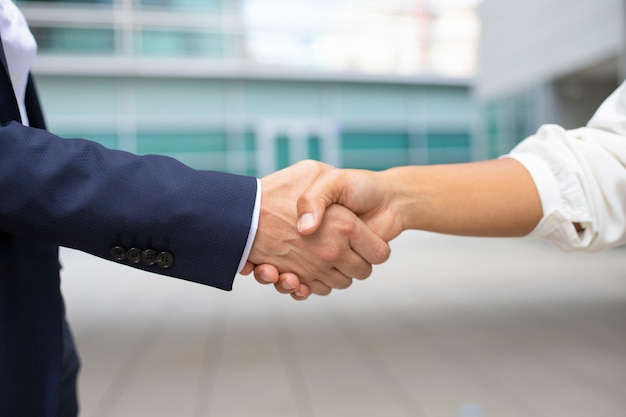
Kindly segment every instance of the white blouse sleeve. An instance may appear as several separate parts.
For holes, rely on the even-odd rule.
[[[546,240],[563,250],[594,252],[626,243],[626,87],[625,83],[603,103],[586,127],[574,130],[567,130],[555,125],[543,125],[536,134],[524,140],[505,157],[516,159],[526,167],[534,181],[542,201],[543,217],[529,236]],[[573,223],[580,223],[584,229],[577,232]]]

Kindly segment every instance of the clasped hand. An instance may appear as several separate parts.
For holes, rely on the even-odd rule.
[[[308,160],[276,172],[261,179],[262,196],[258,229],[246,266],[242,272],[245,276],[254,270],[255,278],[262,284],[273,284],[280,293],[289,293],[296,299],[306,299],[310,294],[327,295],[333,289],[343,289],[349,287],[354,279],[364,279],[370,276],[373,265],[382,263],[388,259],[391,251],[387,242],[399,234],[400,229],[388,211],[387,205],[383,203],[385,195],[382,186],[379,195],[371,195],[376,188],[367,183],[368,171],[354,171],[359,175],[353,176],[344,175],[346,170],[338,170],[326,164]],[[354,184],[346,184],[349,179]]]

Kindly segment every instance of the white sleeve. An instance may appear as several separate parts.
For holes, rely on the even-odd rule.
[[[257,190],[254,209],[247,241],[237,271],[241,272],[245,265],[249,256],[258,228],[260,212],[262,190],[260,181],[257,177]]]
[[[514,158],[524,165],[534,180],[542,202],[543,218],[529,236],[546,240],[565,251],[579,250],[593,252],[626,243],[626,137],[600,129],[586,127],[574,130],[566,130],[556,125],[545,125],[534,135],[524,140],[505,157]],[[584,230],[578,233],[572,223],[580,223]]]

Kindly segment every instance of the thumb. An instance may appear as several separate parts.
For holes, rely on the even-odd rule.
[[[298,223],[297,227],[300,234],[305,235],[309,235],[315,232],[319,227],[323,219],[326,208],[335,203],[339,203],[343,190],[341,171],[337,169],[333,169],[320,174],[313,182],[300,196],[297,201]]]
[[[255,264],[251,263],[250,261],[246,261],[245,265],[239,273],[242,275],[249,275],[255,268]]]

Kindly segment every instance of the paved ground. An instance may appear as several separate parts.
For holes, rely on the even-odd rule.
[[[71,251],[63,251],[64,285],[68,311],[83,361],[81,385],[82,417],[202,417],[493,417],[626,417],[626,249],[594,255],[563,254],[534,241],[456,238],[409,232],[393,243],[392,259],[376,269],[370,280],[355,283],[349,290],[299,303],[277,294],[247,277],[238,277],[232,293],[136,271]]]

